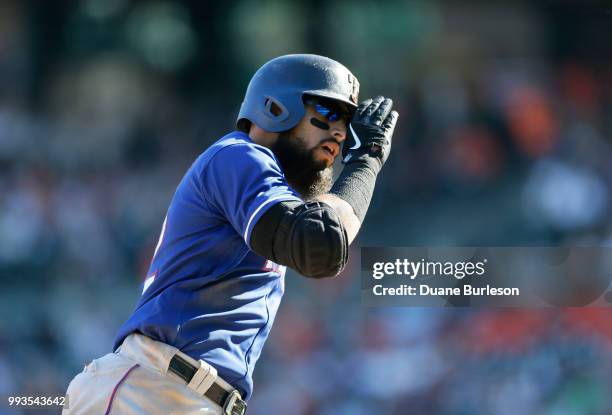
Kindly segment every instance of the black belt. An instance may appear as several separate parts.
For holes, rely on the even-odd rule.
[[[237,390],[229,392],[222,387],[218,383],[214,382],[205,393],[206,397],[224,409],[224,414],[231,415],[245,415],[247,406],[240,396]],[[168,369],[184,380],[188,384],[199,369],[178,355],[175,355],[171,360]]]

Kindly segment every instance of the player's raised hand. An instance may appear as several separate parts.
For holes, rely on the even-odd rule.
[[[397,111],[391,111],[393,103],[391,99],[380,96],[363,101],[357,108],[348,128],[348,136],[343,146],[342,152],[344,164],[368,158],[372,158],[378,161],[378,168],[380,169],[387,159],[390,152],[393,132],[399,115]]]

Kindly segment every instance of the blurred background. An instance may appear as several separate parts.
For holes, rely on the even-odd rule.
[[[359,304],[359,246],[417,246],[609,244],[612,234],[612,7],[584,2],[512,2],[356,1],[141,1],[119,0],[47,1],[0,0],[0,398],[0,415],[21,413],[7,406],[6,395],[63,395],[70,379],[89,361],[111,351],[113,337],[134,306],[171,197],[185,170],[206,147],[231,130],[250,75],[268,59],[284,53],[320,53],[345,63],[361,81],[361,98],[381,94],[392,97],[400,114],[392,155],[380,177],[372,205],[345,272],[334,280],[310,281],[288,271],[286,293],[270,337],[255,371],[255,388],[248,414],[545,414],[612,414],[612,311],[608,309],[367,309]]]

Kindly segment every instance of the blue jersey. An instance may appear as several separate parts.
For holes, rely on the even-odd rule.
[[[128,334],[137,332],[176,347],[196,359],[203,359],[217,368],[219,375],[249,398],[252,392],[252,372],[274,320],[284,289],[285,268],[258,255],[249,248],[250,235],[259,218],[272,206],[281,201],[302,199],[287,183],[272,150],[256,144],[244,133],[234,132],[222,138],[200,155],[181,181],[171,202],[143,289],[143,293],[132,315],[121,328],[115,342],[115,350]]]

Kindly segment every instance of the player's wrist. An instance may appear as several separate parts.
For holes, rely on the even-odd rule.
[[[345,171],[348,167],[347,174],[356,169],[369,169],[374,175],[378,175],[382,169],[383,163],[381,159],[368,153],[363,153],[359,155],[352,158],[348,161],[344,163],[344,167]]]

